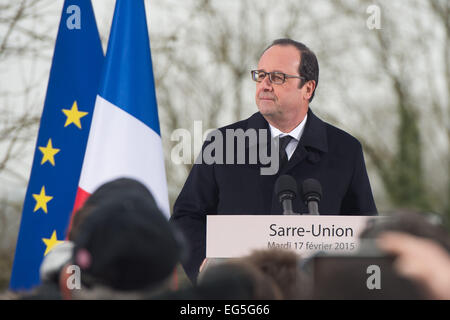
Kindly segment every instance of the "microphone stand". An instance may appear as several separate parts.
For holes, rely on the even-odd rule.
[[[283,213],[283,215],[293,215],[294,213],[292,207],[292,201],[290,197],[286,197],[280,201],[282,201]]]

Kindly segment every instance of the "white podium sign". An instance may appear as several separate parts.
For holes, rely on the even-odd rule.
[[[247,255],[256,249],[278,248],[295,250],[299,254],[306,256],[318,251],[322,251],[330,253],[349,253],[356,252],[359,247],[359,235],[366,225],[369,219],[378,219],[386,217],[372,216],[363,216],[289,215],[207,215],[206,256],[210,258],[232,258]]]

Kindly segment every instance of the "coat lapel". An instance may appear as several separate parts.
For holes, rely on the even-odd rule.
[[[259,182],[257,188],[260,188],[261,200],[264,204],[264,208],[270,208],[270,212],[266,214],[275,214],[281,212],[281,206],[274,192],[274,186],[277,179],[280,175],[288,173],[305,159],[311,163],[315,163],[319,161],[322,154],[328,151],[328,146],[326,130],[326,126],[324,122],[314,115],[310,107],[308,111],[308,119],[303,134],[297,147],[292,156],[285,167],[278,171],[278,173],[273,175],[260,175],[260,169],[265,166],[258,161],[258,165],[256,165]],[[271,136],[269,126],[267,122],[261,114],[257,112],[248,119],[248,129],[252,128],[258,130],[258,142],[259,140],[259,129],[266,129],[266,142],[264,146],[258,145],[247,145],[248,152],[252,148],[267,148],[262,151],[269,155],[271,151]]]
[[[314,115],[314,114],[310,108],[308,111],[308,119],[302,136],[295,151],[285,167],[281,170],[280,175],[288,172],[295,167],[306,158],[310,163],[317,163],[320,159],[322,153],[328,152],[328,144],[326,132],[326,126],[324,122]]]

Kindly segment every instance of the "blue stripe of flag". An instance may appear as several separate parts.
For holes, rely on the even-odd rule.
[[[147,125],[160,136],[160,131],[150,49],[144,2],[140,0],[117,0],[104,67],[102,77],[102,83],[99,94],[105,99],[124,110]]]

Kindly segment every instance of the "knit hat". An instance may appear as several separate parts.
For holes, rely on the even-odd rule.
[[[78,230],[83,221],[92,211],[96,207],[105,202],[111,201],[111,199],[116,199],[132,195],[146,197],[156,206],[156,203],[152,195],[145,185],[138,181],[131,178],[122,177],[107,182],[96,189],[87,199],[79,210],[74,213],[74,215],[69,232],[68,238],[73,241],[76,237],[78,233]]]
[[[170,276],[179,260],[182,248],[177,237],[167,219],[157,206],[151,195],[146,197],[144,193],[121,193],[121,195],[97,205],[81,225],[79,234],[76,239],[73,257],[74,261],[81,269],[81,279],[83,284],[89,287],[99,284],[118,290],[138,290],[151,288],[158,285]]]
[[[104,201],[107,201],[117,197],[126,196],[129,194],[135,195],[139,195],[143,197],[148,197],[151,202],[156,206],[156,203],[151,193],[145,185],[140,182],[136,180],[131,178],[122,177],[105,183],[96,189],[89,197],[86,201],[84,205],[95,206],[100,204]]]

